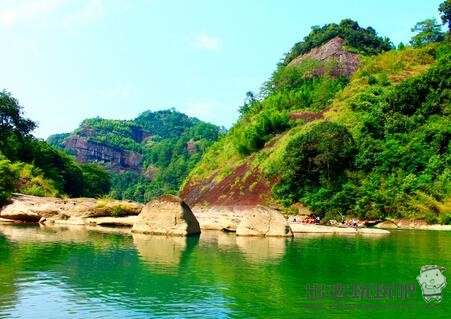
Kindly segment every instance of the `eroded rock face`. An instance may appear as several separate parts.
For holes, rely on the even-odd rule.
[[[255,236],[278,237],[292,237],[293,234],[287,220],[285,218],[279,211],[263,206],[257,206],[245,215],[236,230],[236,234],[240,236]]]
[[[29,195],[15,194],[12,198],[11,203],[0,208],[0,218],[11,220],[27,222],[34,222],[78,224],[110,224],[125,225],[132,226],[133,219],[122,217],[113,217],[111,212],[115,208],[121,208],[123,216],[137,215],[141,212],[143,205],[135,202],[114,200],[105,201],[101,204],[98,200],[91,198],[79,198],[65,199],[49,197],[38,197]]]
[[[352,75],[357,69],[359,65],[360,59],[358,55],[354,53],[348,52],[343,46],[345,41],[342,38],[336,37],[321,46],[317,48],[312,49],[309,53],[302,55],[298,57],[289,63],[289,65],[295,65],[299,64],[303,61],[308,60],[317,60],[323,62],[328,62],[332,60],[338,63],[337,69],[333,71],[334,75],[338,75],[340,74],[348,76]]]
[[[130,170],[137,172],[141,172],[141,163],[142,157],[139,153],[126,151],[122,150],[122,149],[107,145],[89,141],[87,137],[77,135],[73,135],[65,140],[65,147],[75,151],[77,161],[83,163],[89,163],[94,162],[107,164],[108,168],[113,171]]]
[[[199,223],[188,205],[178,197],[171,195],[163,195],[148,203],[143,209],[139,215],[132,229],[132,232],[141,233],[165,235],[182,236],[194,235],[200,233],[200,228]]]

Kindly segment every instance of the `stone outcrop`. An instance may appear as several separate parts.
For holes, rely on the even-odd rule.
[[[334,61],[338,63],[337,68],[333,71],[333,75],[338,75],[340,74],[348,76],[352,75],[357,69],[359,65],[360,59],[358,55],[354,53],[348,52],[344,47],[344,42],[345,42],[342,38],[336,37],[321,46],[317,48],[313,48],[310,52],[300,56],[291,61],[288,65],[295,65],[299,64],[304,61],[309,60],[315,60],[320,61],[325,63],[330,61]]]
[[[139,173],[141,170],[141,162],[142,158],[141,154],[134,152],[126,151],[122,149],[108,145],[94,142],[91,141],[86,137],[78,135],[73,135],[64,140],[65,148],[67,149],[74,150],[77,161],[83,163],[91,163],[93,162],[102,164],[109,169],[113,171],[131,170]]]
[[[285,218],[279,211],[268,207],[261,206],[257,206],[247,213],[243,218],[236,230],[236,234],[240,236],[255,236],[278,237],[292,237],[293,234],[287,220]]]
[[[386,220],[375,225],[376,228],[392,228],[411,229],[419,229],[428,228],[428,224],[425,220],[419,219],[399,218],[401,219],[398,219]]]
[[[151,234],[164,235],[185,236],[199,234],[200,232],[200,228],[199,223],[188,205],[178,197],[171,195],[163,195],[148,203],[143,209],[139,215],[132,229],[132,232]]]
[[[0,218],[11,220],[26,222],[38,222],[68,224],[85,225],[108,225],[131,226],[133,223],[133,218],[114,216],[113,211],[121,211],[120,215],[129,216],[137,215],[141,212],[143,205],[135,202],[114,200],[98,200],[91,198],[79,198],[65,199],[49,197],[38,197],[29,195],[15,194],[9,204],[0,208]]]
[[[216,230],[235,231],[241,221],[246,210],[243,206],[236,209],[232,207],[218,206],[213,206],[205,207],[195,206],[192,210],[198,221],[200,225],[201,229],[210,230]]]

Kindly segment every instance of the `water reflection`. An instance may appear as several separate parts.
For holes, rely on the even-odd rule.
[[[171,237],[141,234],[137,234],[133,233],[133,242],[142,260],[155,271],[161,273],[177,273],[183,254],[187,247],[187,237]]]
[[[307,234],[296,239],[238,237],[233,234],[215,231],[203,232],[200,237],[172,237],[117,233],[117,229],[97,231],[81,227],[51,227],[0,225],[0,318],[65,316],[75,318],[114,317],[118,318],[175,317],[195,318],[256,317],[305,317],[305,286],[312,283],[333,283],[414,281],[421,266],[427,264],[446,265],[446,261],[451,260],[451,232],[399,232],[390,236],[376,237]],[[315,312],[306,316],[323,318],[350,317],[354,314]],[[399,313],[382,313],[380,317],[397,318]],[[354,317],[368,317],[366,312],[358,312]],[[443,301],[444,310],[451,310]],[[425,303],[419,295],[418,302]]]
[[[272,237],[265,238],[263,237],[250,237],[236,236],[236,243],[239,249],[243,254],[247,260],[254,262],[276,261],[282,258],[286,251],[287,245],[291,240],[291,239]]]
[[[73,242],[78,243],[99,242],[105,234],[130,234],[130,230],[123,228],[96,227],[73,225],[48,225],[40,224],[36,225],[26,224],[21,225],[3,224],[0,223],[0,233],[4,235],[9,241],[26,243],[37,242],[45,242],[49,243],[58,242]]]

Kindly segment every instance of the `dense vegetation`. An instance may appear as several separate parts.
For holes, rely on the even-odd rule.
[[[121,170],[110,170],[111,180],[111,187],[110,196],[119,199],[127,199],[142,202],[146,202],[159,195],[166,193],[176,193],[189,172],[200,159],[204,151],[212,142],[216,141],[223,130],[215,125],[206,123],[171,109],[156,112],[146,111],[133,120],[111,120],[99,118],[87,119],[82,122],[79,128],[70,134],[59,134],[49,137],[48,142],[70,154],[75,154],[74,150],[64,146],[64,140],[73,135],[84,136],[91,142],[101,145],[110,146],[123,151],[135,152],[142,156],[141,166],[142,173],[125,169]],[[104,168],[111,168],[111,163],[100,163]]]
[[[388,39],[379,39],[372,28],[363,29],[345,19],[340,25],[331,24],[321,28],[314,28],[311,34],[293,48],[264,87],[259,99],[248,92],[245,104],[240,108],[241,118],[225,137],[210,148],[187,180],[194,184],[211,177],[218,182],[243,163],[258,170],[266,176],[280,181],[273,187],[271,201],[285,206],[288,211],[300,203],[327,219],[339,219],[341,213],[366,219],[376,219],[388,217],[412,217],[423,218],[430,222],[451,223],[451,190],[449,182],[450,137],[451,61],[450,46],[448,37],[428,37],[429,30],[415,28],[414,40],[415,48],[402,45],[398,50],[390,47]],[[291,60],[337,35],[341,36],[361,54],[362,60],[358,71],[349,80],[327,74],[312,77],[319,62],[305,62],[299,66],[287,65]],[[352,24],[352,42],[343,32]],[[289,120],[294,113],[305,115],[299,120]]]
[[[327,24],[322,27],[318,26],[313,26],[311,32],[300,42],[296,43],[290,51],[286,55],[283,61],[283,65],[287,65],[293,60],[300,55],[307,53],[312,49],[320,46],[330,40],[336,37],[340,37],[344,39],[348,50],[365,55],[375,55],[390,50],[392,46],[388,38],[379,37],[373,27],[361,28],[357,22],[350,19],[344,19],[339,24],[333,23]]]
[[[437,55],[437,60],[425,73],[408,79],[396,85],[373,83],[351,98],[348,105],[350,111],[356,114],[352,117],[346,118],[343,111],[340,125],[325,121],[313,126],[307,133],[291,140],[286,149],[285,164],[289,169],[283,171],[283,181],[276,188],[277,194],[289,204],[299,200],[320,214],[329,214],[330,219],[341,213],[351,213],[364,218],[378,218],[382,216],[420,216],[432,221],[450,223],[450,205],[449,170],[448,161],[450,157],[449,144],[451,134],[449,122],[451,91],[451,62],[449,48],[446,44],[436,51],[431,47],[431,53]],[[365,72],[358,74],[372,82]],[[338,132],[347,128],[353,133]]]
[[[0,96],[0,204],[5,203],[10,197],[13,192],[42,196],[88,196],[93,197],[108,193],[110,186],[108,173],[95,165],[78,164],[71,157],[40,140],[33,138],[30,133],[37,126],[34,122],[23,117],[22,108],[14,97],[6,91],[1,91]]]

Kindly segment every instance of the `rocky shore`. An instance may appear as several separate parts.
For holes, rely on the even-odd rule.
[[[290,237],[294,234],[310,233],[385,234],[390,233],[389,229],[451,230],[451,225],[429,225],[420,220],[399,219],[380,222],[373,228],[361,227],[357,229],[350,227],[315,225],[290,222],[276,209],[263,206],[213,206],[205,207],[197,206],[190,208],[180,198],[169,195],[165,195],[144,205],[135,202],[106,199],[80,198],[66,199],[14,194],[11,203],[2,207],[0,211],[0,223],[26,222],[62,225],[76,225],[133,228],[133,232],[182,236],[197,234],[202,230],[216,230],[236,232],[237,236],[280,237]]]

